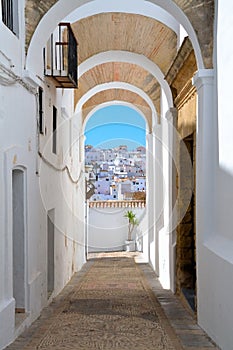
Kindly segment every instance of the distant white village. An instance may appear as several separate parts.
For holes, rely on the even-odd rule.
[[[105,149],[95,148],[90,145],[85,145],[85,168],[87,180],[87,187],[89,191],[87,189],[87,197],[90,201],[123,200],[145,200],[146,196],[146,150],[142,145],[134,150],[128,150],[127,145],[122,145],[116,148],[110,149]]]

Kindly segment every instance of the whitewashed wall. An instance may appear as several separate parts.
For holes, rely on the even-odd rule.
[[[133,239],[136,239],[137,243],[137,247],[141,250],[143,247],[143,240],[147,234],[144,227],[142,226],[143,220],[145,216],[145,209],[137,208],[132,209],[128,208],[89,208],[88,212],[87,235],[88,239],[87,243],[88,247],[88,252],[111,251],[119,251],[124,250],[125,244],[125,240],[127,239],[128,231],[128,222],[124,215],[127,210],[132,210],[136,215],[140,223],[139,226],[135,227],[133,234]]]
[[[80,123],[77,116],[71,120],[74,109],[72,91],[56,90],[50,82],[44,82],[44,77],[27,79],[23,70],[24,54],[24,37],[22,22],[20,26],[20,35],[18,39],[0,20],[0,170],[0,196],[1,200],[0,223],[0,350],[8,344],[39,316],[42,309],[59,293],[75,272],[81,268],[85,260],[85,250],[84,225],[85,219],[83,195],[84,191],[84,182],[81,171],[79,135]],[[25,187],[24,194],[25,208],[24,229],[25,239],[24,250],[25,272],[25,320],[15,325],[15,300],[13,296],[13,238],[12,175],[13,169],[20,169],[24,171]],[[47,284],[47,212],[53,208],[55,213],[54,252],[54,290],[48,301]],[[38,82],[44,91],[44,103],[45,133],[38,138],[37,128],[38,114],[38,100],[37,96]],[[51,150],[52,118],[52,108],[54,104],[58,111],[58,128],[57,155],[52,154]],[[23,2],[19,1],[21,8],[19,13],[24,14]],[[38,156],[38,150],[42,153],[46,162]],[[31,71],[26,73],[33,77],[35,72]],[[69,147],[70,143],[74,143],[71,152]],[[8,69],[8,75],[3,69]],[[72,183],[70,176],[74,179]],[[66,166],[69,170],[69,175]]]
[[[37,109],[35,96],[18,85],[8,87],[0,87],[0,95],[4,97],[4,102],[1,106],[1,150],[0,159],[1,169],[0,188],[2,203],[2,208],[0,220],[1,232],[0,247],[1,255],[0,277],[0,348],[6,345],[40,314],[41,309],[48,304],[47,295],[47,211],[55,209],[55,250],[54,254],[55,264],[55,280],[54,291],[49,300],[59,293],[72,276],[74,272],[80,269],[85,260],[84,225],[84,202],[82,198],[83,189],[80,168],[74,166],[71,173],[75,180],[80,176],[80,181],[77,185],[72,183],[66,171],[58,171],[40,159],[37,154],[37,124],[36,115]],[[15,303],[12,292],[12,263],[13,259],[12,250],[12,170],[16,168],[24,169],[25,175],[25,201],[26,205],[25,220],[25,273],[26,277],[25,288],[27,318],[19,327],[15,329]],[[47,160],[60,169],[66,165],[70,166],[72,160],[66,161],[61,154],[66,152],[65,147],[67,141],[65,137],[65,130],[58,130],[58,156],[50,155]],[[51,110],[46,108],[45,113],[48,133],[51,121],[49,117]],[[60,105],[55,103],[59,110]],[[61,116],[59,122],[63,122]],[[45,152],[46,157],[49,152]]]
[[[211,225],[206,226],[202,236],[199,237],[198,254],[199,259],[198,278],[198,319],[200,324],[217,343],[224,350],[228,350],[232,348],[233,340],[233,305],[232,301],[233,289],[233,237],[232,233],[233,223],[233,217],[232,213],[233,203],[233,159],[232,155],[233,145],[232,131],[233,127],[232,83],[233,79],[233,46],[228,44],[232,41],[233,30],[232,25],[232,20],[233,2],[220,0],[216,2],[215,45],[215,72],[217,73],[216,90],[217,98],[213,99],[219,103],[213,107],[217,114],[212,115],[210,119],[218,117],[218,135],[214,135],[213,146],[211,152],[214,156],[216,160],[216,175],[215,182],[212,188],[213,198],[206,198],[206,203],[214,203],[213,211],[210,218]],[[205,174],[207,181],[213,178],[213,174]]]

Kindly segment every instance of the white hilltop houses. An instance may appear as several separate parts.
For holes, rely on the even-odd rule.
[[[127,146],[120,146],[112,150],[100,149],[96,149],[89,145],[85,149],[85,161],[87,174],[87,178],[92,181],[95,188],[95,192],[89,200],[123,200],[129,198],[133,199],[133,193],[138,191],[146,193],[146,150],[143,146],[129,152]],[[93,170],[94,166],[97,170],[93,178]],[[108,162],[106,158],[112,158]],[[92,156],[96,154],[99,156]],[[100,159],[106,159],[103,161]],[[111,157],[107,156],[111,155]]]
[[[163,287],[184,298],[187,289],[195,302],[194,312],[198,323],[222,350],[232,350],[233,338],[233,217],[232,213],[233,201],[233,112],[232,95],[233,67],[232,23],[233,1],[215,0],[165,0],[106,1],[100,0],[0,0],[0,197],[1,201],[0,220],[0,350],[4,349],[40,316],[41,312],[62,290],[74,274],[80,270],[86,261],[89,238],[88,233],[92,222],[87,221],[90,207],[85,194],[96,195],[96,201],[91,202],[95,209],[95,215],[103,224],[109,223],[113,238],[119,234],[118,223],[106,201],[100,211],[97,203],[102,194],[95,193],[93,182],[105,181],[107,195],[115,199],[113,205],[120,201],[119,197],[131,187],[129,181],[135,181],[133,190],[146,190],[146,203],[137,229],[143,237],[141,248],[144,260],[150,264]],[[129,151],[123,147],[118,150],[85,149],[85,125],[95,111],[111,104],[118,104],[132,108],[142,115],[146,123],[146,148],[129,157]],[[127,230],[122,217],[122,238]],[[109,172],[107,177],[98,176],[103,171]],[[114,164],[115,157],[125,161]],[[100,235],[103,230],[102,225],[98,228]],[[104,249],[109,248],[106,240]]]

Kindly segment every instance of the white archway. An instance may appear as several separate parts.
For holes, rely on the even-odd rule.
[[[126,106],[130,108],[135,110],[138,114],[140,114],[145,121],[146,125],[146,129],[147,133],[149,128],[148,126],[148,122],[147,119],[141,110],[136,106],[133,103],[119,100],[116,100],[112,101],[104,102],[94,107],[93,108],[87,115],[84,121],[83,120],[82,131],[83,135],[86,127],[86,125],[88,121],[93,115],[94,113],[103,108],[113,105],[121,105]]]
[[[83,18],[95,15],[101,13],[119,12],[131,14],[137,14],[152,18],[163,23],[164,23],[178,35],[179,35],[179,23],[166,11],[160,7],[151,3],[148,1],[143,3],[143,1],[139,0],[134,0],[134,9],[131,3],[123,0],[118,1],[118,4],[114,1],[104,0],[95,0],[97,1],[87,3],[80,8],[77,9],[65,18],[66,21],[71,22],[77,21]]]
[[[86,72],[96,66],[104,63],[113,62],[126,62],[131,64],[135,64],[143,68],[154,76],[158,81],[161,87],[164,91],[166,96],[169,108],[173,108],[173,100],[171,91],[169,86],[167,82],[164,78],[164,76],[162,72],[158,66],[146,57],[142,55],[130,52],[115,50],[117,51],[108,51],[97,54],[91,57],[82,63],[79,67],[79,78]]]
[[[155,150],[152,143],[150,142],[152,138],[152,133],[148,129],[148,125],[146,115],[132,103],[127,102],[118,100],[119,101],[110,101],[102,103],[94,108],[88,113],[83,125],[82,135],[84,136],[87,121],[92,117],[95,112],[101,109],[111,105],[123,105],[135,110],[146,122],[145,134],[146,150],[146,173],[147,193],[153,193],[153,185],[155,181],[153,172],[149,171],[151,164],[149,160],[153,159],[152,153],[156,151]],[[149,219],[149,213],[152,209],[152,213],[153,211],[152,206],[148,205],[144,210],[142,215],[140,216],[141,220],[140,219],[139,229],[140,233],[138,238],[144,248],[143,251],[143,255],[146,262],[148,258],[147,253],[148,238],[148,234],[147,229],[144,228],[149,225],[145,223],[147,223]],[[92,237],[91,241],[93,241],[93,237],[98,237],[98,227],[94,226],[94,230],[90,229],[91,230],[87,229],[87,235]],[[81,137],[80,148],[84,149],[85,137]],[[111,231],[117,229],[119,235],[119,227],[115,228],[115,223],[113,220]],[[87,224],[88,227],[93,227],[89,220]],[[104,213],[105,220],[103,222],[106,220],[106,213]],[[117,217],[117,221],[120,219]],[[89,238],[87,240],[89,243]]]
[[[42,76],[43,76],[42,51],[43,48],[46,44],[48,37],[48,33],[52,33],[55,29],[58,23],[60,22],[74,11],[78,9],[83,9],[83,18],[87,17],[89,12],[85,10],[84,5],[89,4],[87,8],[98,4],[98,13],[103,13],[108,11],[111,3],[111,10],[117,12],[129,12],[139,14],[143,14],[147,8],[147,3],[155,5],[150,8],[150,17],[154,18],[157,12],[158,14],[158,19],[165,24],[171,27],[171,17],[173,19],[183,26],[189,36],[193,46],[197,62],[198,69],[204,68],[204,66],[200,46],[194,29],[189,20],[180,8],[171,0],[150,0],[146,1],[142,0],[137,0],[133,2],[132,9],[126,1],[120,0],[116,2],[113,0],[106,1],[96,0],[80,0],[78,5],[76,0],[60,0],[45,14],[39,23],[32,37],[29,47],[25,65],[26,69]],[[162,11],[158,12],[158,6]],[[165,14],[167,14],[168,18],[165,18]]]
[[[107,83],[101,84],[96,86],[91,89],[81,97],[75,108],[75,114],[77,114],[81,112],[83,104],[94,95],[99,92],[111,89],[122,89],[131,91],[137,94],[143,98],[147,103],[151,109],[152,111],[152,115],[156,117],[157,113],[154,105],[152,101],[144,91],[128,83],[120,82],[110,82],[112,83]]]
[[[180,8],[171,0],[146,0],[136,0],[131,4],[132,8],[123,0],[116,2],[112,0],[102,0],[80,0],[77,5],[77,0],[59,0],[44,16],[37,27],[30,44],[26,64],[26,69],[39,76],[43,77],[42,49],[45,45],[48,37],[48,33],[52,33],[56,27],[58,23],[62,21],[68,14],[77,9],[84,10],[83,17],[84,18],[89,15],[87,11],[85,14],[85,5],[93,6],[98,4],[98,13],[105,13],[111,2],[112,11],[120,12],[131,11],[131,13],[142,14],[141,9],[145,9],[148,3],[151,7],[151,17],[153,17],[158,9],[158,6],[166,13],[182,25],[188,34],[193,46],[197,62],[198,71],[204,67],[200,46],[194,29],[189,20]],[[120,89],[124,88],[137,93],[148,103],[153,112],[152,115],[156,117],[156,111],[152,101],[146,94],[145,92],[129,84],[116,82],[118,83],[113,83],[103,84],[95,87],[86,93],[80,100],[77,106],[76,112],[81,114],[83,104],[93,95],[98,92],[112,88],[116,88]],[[168,21],[161,17],[160,18],[162,22],[168,25]],[[124,9],[127,5],[128,9]]]

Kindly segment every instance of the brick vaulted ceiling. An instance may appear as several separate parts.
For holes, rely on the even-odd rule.
[[[214,14],[215,0],[172,0],[183,12],[187,17],[191,23],[198,38],[200,45],[203,57],[204,63],[206,68],[212,68],[213,40]],[[26,42],[25,44],[27,49],[33,34],[37,26],[42,18],[51,8],[55,4],[59,2],[59,0],[25,0],[25,10],[26,32]]]
[[[72,28],[77,38],[79,45],[79,64],[92,56],[101,52],[116,50],[127,51],[143,55],[158,65],[162,72],[165,74],[169,68],[177,52],[177,37],[174,32],[162,23],[150,18],[144,16],[120,13],[105,13],[88,17],[72,24]],[[82,96],[92,88],[100,84],[112,82],[123,82],[131,84],[139,88],[145,92],[154,104],[158,113],[160,113],[160,86],[154,76],[136,64],[112,62],[96,66],[85,73],[79,80],[79,89],[75,91],[75,102],[77,103]],[[105,94],[101,94],[104,103]]]
[[[122,82],[131,84],[141,89],[150,97],[156,108],[158,113],[159,113],[160,88],[159,84],[152,74],[151,74],[139,66],[132,64],[127,63],[111,62],[112,63],[107,63],[96,66],[82,75],[82,76],[79,80],[79,89],[75,90],[75,105],[82,96],[92,88],[99,84],[102,84],[112,82]],[[104,94],[101,95],[104,97]]]
[[[150,60],[158,66],[165,76],[177,55],[177,36],[171,29],[164,24],[151,18],[136,14],[116,13],[100,13],[80,20],[72,24],[73,30],[77,38],[79,45],[79,64],[98,53],[115,50],[119,50],[138,54],[142,55]],[[79,89],[75,91],[75,101],[78,102],[83,95],[95,86],[109,82],[123,82],[128,83],[141,89],[151,100],[154,104],[159,115],[160,112],[160,86],[154,77],[148,72],[137,65],[128,63],[122,63],[116,62],[101,64],[87,71],[79,80]],[[214,7],[214,0],[173,0],[185,14],[191,22],[199,40],[205,65],[209,69],[212,65],[213,29]],[[26,0],[25,19],[26,17],[26,46],[27,48],[36,25],[43,16],[57,1],[55,0],[40,1]],[[103,91],[98,97],[98,104],[109,101],[109,92]],[[118,89],[117,94],[119,100],[124,100],[127,95],[124,89]],[[97,103],[97,96],[89,101],[86,106],[86,110]]]
[[[177,46],[176,35],[173,31],[163,24],[151,18],[139,15],[120,13],[103,13],[85,18],[71,25],[77,37],[79,45],[79,63],[96,54],[104,51],[117,50],[127,51],[141,54],[147,57],[159,66],[161,70],[165,73],[170,65],[172,59],[176,53]]]

